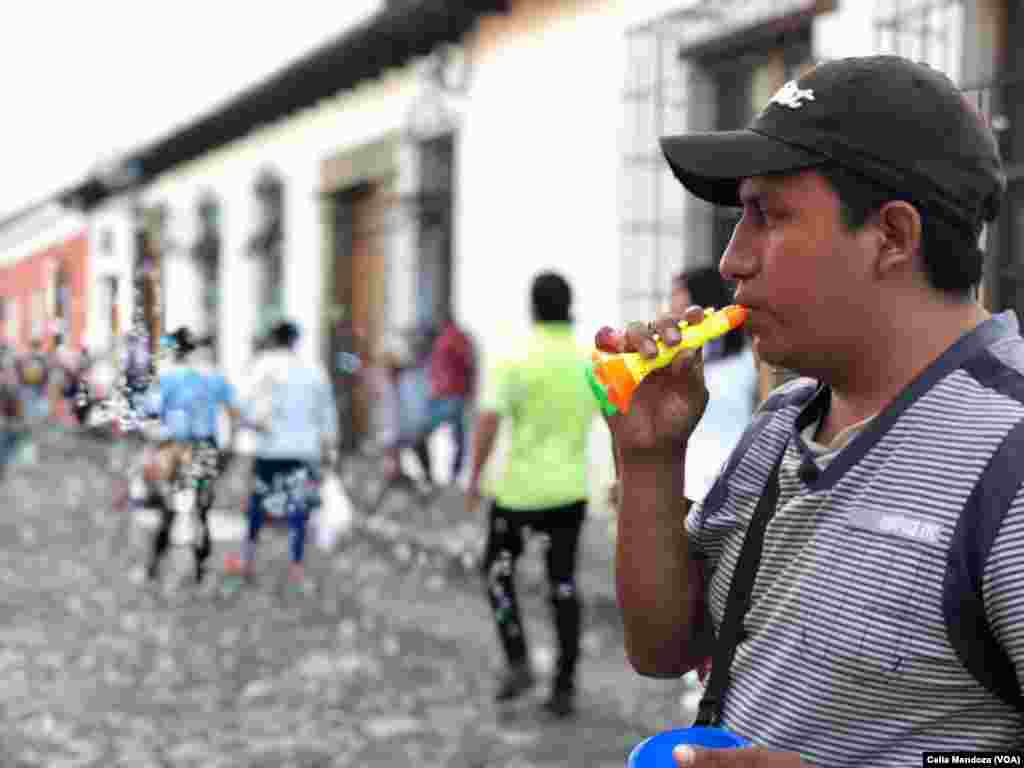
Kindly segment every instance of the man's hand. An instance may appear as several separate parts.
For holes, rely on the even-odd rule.
[[[683,768],[800,768],[804,765],[798,753],[773,751],[762,747],[728,748],[724,749],[709,749],[679,744],[672,752],[677,765]]]
[[[675,451],[687,441],[702,416],[708,400],[708,392],[704,381],[702,356],[699,350],[680,350],[670,366],[648,374],[633,393],[628,413],[617,413],[607,418],[616,448],[626,459],[647,454],[663,455]],[[704,313],[700,307],[690,307],[682,318],[664,314],[652,327],[642,323],[631,323],[623,334],[601,332],[594,341],[598,348],[606,352],[636,352],[647,358],[654,358],[658,352],[654,338],[656,333],[669,347],[680,341],[678,322],[684,318],[689,324],[703,321]]]
[[[475,513],[482,501],[482,496],[478,481],[471,481],[468,486],[465,499],[467,513],[471,514]]]
[[[467,512],[473,515],[481,501],[480,484],[482,473],[492,451],[498,431],[500,419],[499,413],[491,410],[483,410],[478,414],[473,432],[471,454],[469,483],[467,488],[466,501]]]

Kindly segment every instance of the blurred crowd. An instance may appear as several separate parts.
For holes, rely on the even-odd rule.
[[[370,401],[370,448],[382,456],[385,479],[389,482],[402,482],[420,486],[427,490],[446,476],[439,475],[430,446],[433,433],[445,425],[449,426],[452,442],[452,458],[447,477],[453,483],[457,481],[465,464],[467,447],[467,419],[478,378],[476,346],[468,333],[459,326],[451,316],[446,316],[438,327],[428,327],[387,333],[371,353],[369,363],[360,373]],[[421,472],[418,478],[411,477],[403,468],[402,455],[408,451]]]
[[[37,337],[25,349],[9,342],[0,342],[0,472],[19,445],[19,439],[38,427],[51,423],[87,425],[96,400],[108,397],[114,377],[113,365],[98,363],[86,347],[72,347],[56,337],[49,347]]]

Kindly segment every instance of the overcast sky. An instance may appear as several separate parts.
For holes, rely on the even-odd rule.
[[[258,81],[342,31],[349,22],[367,17],[381,0],[293,0],[262,3],[231,0],[178,0],[173,3],[130,3],[120,0],[85,3],[74,0],[18,3],[16,12],[6,15],[0,31],[0,62],[4,85],[4,125],[0,150],[0,216],[42,199],[84,176],[100,157],[137,148],[219,105],[239,90]]]

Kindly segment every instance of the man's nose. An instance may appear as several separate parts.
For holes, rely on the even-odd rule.
[[[744,236],[741,224],[737,224],[719,262],[719,272],[725,281],[732,282],[747,279],[757,271],[757,257],[754,247],[749,238]]]

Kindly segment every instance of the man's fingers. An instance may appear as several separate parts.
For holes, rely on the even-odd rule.
[[[595,335],[594,343],[598,350],[608,353],[637,352],[649,358],[655,357],[658,353],[655,337],[656,335],[669,347],[677,345],[681,338],[679,326],[681,322],[692,325],[701,322],[705,316],[704,309],[698,306],[692,306],[687,309],[682,317],[670,314],[662,314],[655,322],[632,322],[627,325],[624,331],[620,332],[608,326],[602,327]]]
[[[662,314],[655,323],[655,328],[662,341],[669,347],[674,346],[680,342],[681,338],[679,327],[680,318],[671,314]]]
[[[595,336],[595,345],[599,350],[609,353],[617,353],[622,352],[625,343],[624,334],[608,326],[604,326],[599,330]]]
[[[687,324],[696,324],[702,322],[705,317],[705,309],[699,306],[694,305],[689,307],[685,310],[683,318]]]
[[[666,345],[671,346],[678,344],[681,338],[679,326],[681,322],[692,325],[701,322],[705,317],[704,309],[698,306],[692,306],[687,309],[682,317],[667,313],[660,316],[656,321],[651,323],[635,322],[629,324],[621,335],[615,336],[611,329],[602,329],[598,335],[598,347],[610,351],[636,351],[653,358],[657,353],[657,348],[653,340],[656,334]],[[611,347],[617,341],[617,348]]]
[[[648,323],[634,322],[628,325],[625,331],[625,350],[638,352],[648,357],[652,357],[656,356],[658,351],[654,338],[654,332]]]

